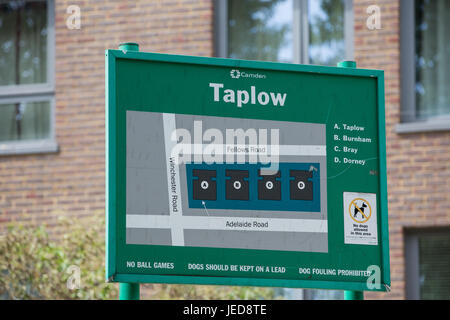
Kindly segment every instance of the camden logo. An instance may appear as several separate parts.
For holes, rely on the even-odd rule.
[[[255,73],[249,73],[244,71],[240,71],[236,69],[232,69],[230,72],[230,74],[231,78],[236,79],[242,78],[259,79],[265,79],[267,78],[265,74]]]
[[[231,78],[237,79],[240,78],[240,74],[241,75],[239,70],[234,69],[230,71],[230,74]]]

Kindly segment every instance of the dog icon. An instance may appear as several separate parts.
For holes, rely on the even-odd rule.
[[[357,204],[356,203],[355,201],[354,215],[353,217],[357,218],[358,213],[359,213],[363,212],[361,213],[363,219],[364,217],[363,213],[364,215],[365,208],[367,208],[367,206],[365,202],[363,202],[362,206],[358,208]]]

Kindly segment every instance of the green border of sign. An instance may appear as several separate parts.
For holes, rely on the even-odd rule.
[[[301,65],[228,59],[173,55],[132,51],[106,50],[105,70],[106,104],[105,120],[106,124],[106,260],[106,280],[117,282],[142,283],[202,284],[217,285],[237,285],[328,289],[363,291],[367,290],[366,284],[358,282],[322,281],[314,280],[292,280],[231,277],[191,276],[161,275],[121,274],[116,273],[116,260],[117,238],[115,233],[116,227],[116,169],[117,141],[115,133],[117,124],[116,101],[116,59],[122,59],[163,62],[197,65],[273,70],[280,71],[290,71],[308,73],[376,78],[378,92],[377,96],[379,153],[379,177],[381,213],[381,255],[382,262],[381,289],[375,291],[390,291],[389,233],[388,224],[386,154],[385,111],[384,71],[378,70]]]

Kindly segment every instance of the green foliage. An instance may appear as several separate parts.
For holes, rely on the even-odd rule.
[[[208,300],[255,300],[274,299],[276,298],[274,289],[270,288],[229,286],[221,286],[203,285],[199,286],[189,285],[154,285],[152,287],[154,294],[150,297],[153,299],[186,299],[199,300],[203,299]]]
[[[7,232],[0,241],[0,297],[4,299],[109,299],[118,297],[116,285],[104,283],[104,240],[103,236],[104,222],[93,219],[88,219],[83,222],[77,222],[73,227],[68,220],[61,220],[62,230],[66,231],[64,235],[56,240],[51,240],[43,227],[35,228],[26,228],[22,226],[15,226],[9,227]]]
[[[77,220],[76,224],[66,219],[61,219],[60,224],[51,231],[57,234],[58,230],[63,234],[51,239],[43,226],[35,228],[20,226],[11,226],[6,233],[0,240],[0,299],[118,299],[118,284],[106,284],[104,278],[104,262],[105,252],[104,229],[104,221],[100,219],[101,214],[97,214],[92,218]],[[270,288],[248,287],[205,286],[183,285],[143,285],[142,292],[143,296],[153,299],[275,299],[274,290]],[[77,282],[77,270],[79,274],[79,282]]]

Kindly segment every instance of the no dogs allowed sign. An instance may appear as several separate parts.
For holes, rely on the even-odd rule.
[[[344,206],[343,210],[344,214],[344,224],[345,244],[378,245],[377,228],[377,217],[376,194],[356,193],[344,192]]]

